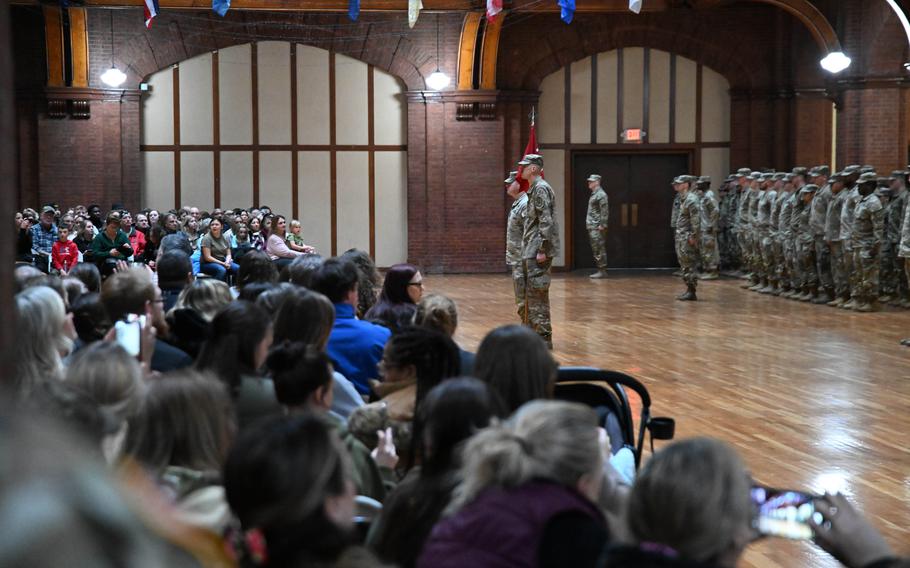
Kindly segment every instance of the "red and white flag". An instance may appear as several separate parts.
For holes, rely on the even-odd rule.
[[[532,110],[530,117],[530,129],[528,142],[523,155],[535,154],[539,154],[539,149],[536,138],[536,111]],[[529,182],[521,177],[523,166],[518,166],[520,191],[526,192],[529,188]],[[543,172],[541,172],[541,177],[543,177]]]
[[[145,24],[147,29],[151,28],[153,20],[158,14],[159,10],[159,5],[158,0],[144,0],[144,6]]]
[[[487,19],[491,22],[495,20],[496,16],[502,11],[503,7],[503,0],[487,0],[486,15]]]

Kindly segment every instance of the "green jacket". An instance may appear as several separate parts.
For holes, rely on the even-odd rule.
[[[92,241],[91,248],[95,261],[100,262],[112,258],[110,253],[111,249],[118,249],[123,256],[119,257],[113,257],[119,260],[126,260],[134,253],[130,245],[128,235],[119,229],[113,241],[109,238],[103,229]]]

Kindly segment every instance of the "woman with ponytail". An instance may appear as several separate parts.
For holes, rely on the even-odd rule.
[[[456,489],[446,517],[436,525],[417,562],[417,567],[442,568],[466,566],[503,567],[544,567],[569,566],[580,568],[595,566],[610,536],[605,516],[595,503],[602,489],[605,453],[598,431],[596,414],[589,407],[573,403],[540,400],[526,403],[505,423],[482,430],[468,442],[463,453],[462,481]]]

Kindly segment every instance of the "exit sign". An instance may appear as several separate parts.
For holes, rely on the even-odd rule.
[[[640,129],[626,129],[621,133],[621,137],[625,143],[642,143],[647,133]]]

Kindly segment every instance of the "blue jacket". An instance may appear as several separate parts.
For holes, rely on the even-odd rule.
[[[328,341],[327,351],[336,370],[353,383],[358,392],[367,395],[370,391],[368,379],[379,379],[377,365],[382,358],[384,347],[391,334],[388,328],[356,319],[354,307],[348,304],[334,304],[336,316],[334,325]]]

